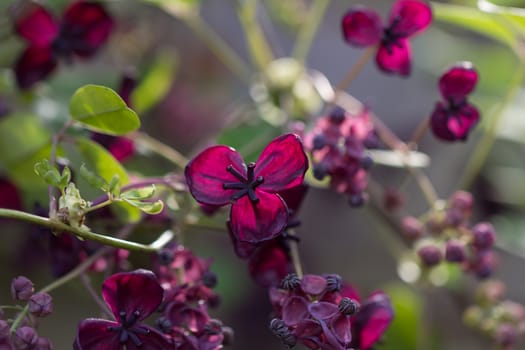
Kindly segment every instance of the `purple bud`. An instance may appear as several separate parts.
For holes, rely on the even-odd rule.
[[[474,201],[472,194],[468,192],[464,191],[456,191],[452,196],[450,199],[450,205],[451,207],[459,209],[469,214],[473,207]]]
[[[401,224],[401,229],[403,234],[407,239],[411,240],[415,240],[423,236],[424,232],[424,228],[422,223],[416,218],[411,216],[407,216],[402,219]]]
[[[323,180],[326,175],[328,170],[325,164],[323,163],[318,163],[313,165],[313,176],[318,180]]]
[[[441,262],[442,258],[442,254],[441,250],[437,247],[432,245],[428,245],[420,248],[419,248],[417,252],[422,261],[425,266],[430,267],[437,265]]]
[[[516,328],[510,324],[507,323],[499,325],[494,335],[496,342],[503,347],[509,347],[513,345],[517,342],[518,338],[518,333]]]
[[[489,249],[494,245],[495,239],[495,230],[493,226],[489,223],[482,222],[473,227],[472,232],[473,239],[472,242],[473,246],[480,250],[485,250]]]
[[[217,284],[217,278],[216,274],[210,271],[207,271],[203,273],[202,278],[203,283],[206,287],[210,288],[214,288]]]
[[[465,261],[466,257],[466,255],[464,243],[458,240],[450,239],[452,240],[447,241],[445,251],[445,257],[448,262],[452,262],[459,263]]]
[[[36,350],[52,350],[53,348],[53,347],[48,337],[39,337],[35,348],[33,349]]]
[[[447,210],[446,209],[445,222],[448,226],[455,227],[459,227],[467,218],[462,210],[457,208],[452,207]]]
[[[10,326],[7,321],[3,320],[0,320],[0,342],[2,342],[8,339],[10,334]]]
[[[49,315],[53,311],[52,298],[49,294],[39,292],[32,295],[28,303],[30,313],[38,317],[43,317]]]
[[[326,144],[326,137],[322,134],[319,134],[315,135],[312,141],[313,145],[313,150],[319,150],[323,148]]]
[[[34,328],[28,326],[24,326],[17,329],[13,335],[12,340],[13,344],[17,350],[33,350],[36,345],[38,341],[38,336]]]
[[[345,120],[346,116],[346,111],[342,108],[338,106],[336,106],[331,112],[329,116],[331,122],[335,124],[339,124],[343,122]]]
[[[34,292],[34,286],[32,282],[27,278],[23,276],[20,276],[13,279],[11,285],[11,293],[14,300],[23,301],[27,301],[31,296]]]

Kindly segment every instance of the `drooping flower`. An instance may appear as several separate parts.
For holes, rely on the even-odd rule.
[[[379,45],[376,55],[376,62],[380,69],[385,72],[408,76],[411,70],[411,48],[408,39],[414,35],[426,29],[432,20],[432,11],[428,4],[420,0],[397,0],[393,5],[390,14],[388,23],[384,28],[380,15],[373,10],[360,6],[350,9],[342,18],[342,30],[345,41],[352,45],[362,47]]]
[[[145,270],[137,270],[133,271],[114,274],[104,281],[102,288],[102,294],[116,321],[91,318],[86,319],[80,322],[74,344],[74,350],[138,350],[142,349],[159,350],[174,349],[173,343],[165,336],[153,328],[141,322],[156,310],[163,300],[163,289],[152,272]]]
[[[98,49],[105,43],[113,27],[113,21],[102,5],[99,3],[80,0],[73,3],[66,9],[61,19],[57,21],[47,9],[33,2],[23,6],[16,15],[15,24],[15,30],[21,37],[27,41],[28,45],[15,64],[15,72],[18,85],[22,89],[28,89],[38,82],[47,78],[55,69],[60,59],[70,62],[73,57],[87,58],[95,54]]]
[[[478,74],[471,62],[462,62],[455,65],[444,73],[439,80],[439,86],[440,92],[444,100],[437,103],[430,118],[430,125],[435,136],[441,140],[448,141],[466,140],[469,132],[479,122],[480,114],[476,107],[468,102],[467,97],[474,89],[478,80]]]
[[[302,184],[308,165],[307,158],[300,140],[295,134],[287,134],[276,138],[264,149],[257,162],[245,164],[240,154],[232,148],[222,145],[209,147],[194,158],[187,166],[185,170],[186,180],[191,193],[198,202],[205,205],[222,206],[231,203],[230,223],[233,234],[238,240],[253,243],[269,240],[278,236],[282,232],[288,221],[288,210],[284,200],[276,193]]]

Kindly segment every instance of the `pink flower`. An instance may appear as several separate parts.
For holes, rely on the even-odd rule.
[[[191,194],[200,204],[216,206],[223,206],[231,203],[230,224],[233,235],[240,241],[255,243],[269,240],[278,236],[284,229],[288,221],[288,210],[284,200],[276,193],[302,184],[308,165],[308,161],[299,137],[293,134],[287,134],[276,138],[264,149],[257,162],[245,164],[240,154],[228,146],[220,145],[207,148],[193,159],[187,166],[185,170],[186,180]]]
[[[15,71],[17,82],[20,88],[25,89],[32,87],[37,82],[45,79],[54,71],[60,57],[70,62],[73,56],[85,58],[92,56],[106,41],[113,27],[113,21],[102,5],[85,1],[77,1],[70,5],[65,11],[60,21],[55,19],[52,14],[40,5],[33,3],[22,8],[22,13],[18,15],[15,24],[15,31],[28,42],[28,46],[17,60],[15,66]]]
[[[394,3],[390,13],[388,25],[383,28],[381,18],[377,12],[364,7],[356,7],[349,10],[342,19],[342,28],[345,41],[352,45],[362,47],[379,45],[376,57],[376,62],[380,69],[387,73],[391,73],[408,76],[411,70],[411,49],[408,39],[417,33],[427,29],[432,19],[432,11],[428,4],[419,0],[399,0]]]

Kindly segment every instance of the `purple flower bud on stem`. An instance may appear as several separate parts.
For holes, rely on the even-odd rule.
[[[32,295],[28,302],[29,308],[29,312],[34,315],[38,317],[43,317],[49,315],[53,311],[52,298],[49,294],[39,292]]]
[[[480,250],[485,250],[489,249],[494,245],[495,239],[495,230],[493,226],[489,223],[482,222],[473,227],[472,232],[473,239],[472,242],[473,246]]]
[[[465,261],[466,256],[464,244],[460,241],[454,239],[452,240],[447,241],[445,251],[445,257],[448,262],[452,262],[459,263]]]
[[[34,286],[32,282],[27,278],[23,276],[18,277],[14,278],[11,284],[11,293],[14,300],[23,301],[27,301],[31,296],[34,292]]]
[[[429,245],[419,248],[417,252],[422,261],[423,264],[428,267],[436,266],[437,265],[441,262],[442,258],[442,254],[441,250],[437,247],[432,245]]]
[[[401,229],[404,237],[410,240],[415,240],[423,236],[424,232],[424,228],[422,223],[416,218],[411,216],[407,216],[402,219],[401,224]]]
[[[28,326],[24,326],[17,329],[13,335],[12,340],[13,344],[17,350],[33,350],[38,341],[38,336],[34,328]]]

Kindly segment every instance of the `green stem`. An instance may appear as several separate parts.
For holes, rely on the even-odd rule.
[[[18,305],[0,305],[0,310],[15,310],[19,311],[25,309],[22,306]]]
[[[256,66],[262,71],[264,71],[269,63],[274,59],[272,51],[256,18],[258,0],[242,0],[239,2],[238,15],[239,19],[243,27],[246,40],[253,63]]]
[[[113,203],[114,202],[113,198],[110,198],[100,203],[95,204],[84,210],[85,215],[86,214],[90,212],[94,211],[109,205]]]
[[[513,82],[495,112],[488,119],[486,130],[481,139],[474,148],[474,153],[471,157],[463,173],[464,174],[460,181],[460,185],[458,188],[468,189],[473,183],[475,179],[481,170],[496,140],[497,134],[505,109],[508,105],[516,96],[525,78],[525,61],[521,61],[519,66],[514,76]]]
[[[328,0],[315,0],[309,11],[308,17],[304,20],[297,38],[293,51],[292,56],[300,62],[304,62],[307,56],[314,39],[316,33],[330,1]]]
[[[21,211],[0,208],[0,217],[10,218],[20,220],[47,227],[58,232],[67,232],[75,235],[80,238],[98,242],[104,245],[135,251],[150,252],[156,252],[158,249],[151,246],[141,244],[120,239],[105,235],[94,233],[90,231],[68,225],[56,220],[31,214]]]
[[[303,271],[299,253],[298,245],[298,241],[291,239],[293,240],[289,240],[290,244],[290,253],[295,272],[298,277],[301,278],[303,277]],[[287,231],[288,235],[293,237],[295,234],[294,230],[291,229]]]
[[[198,14],[180,17],[184,22],[208,47],[219,59],[227,67],[241,80],[248,83],[251,81],[251,77],[250,70],[241,58],[225,43],[221,37],[206,24]]]
[[[152,151],[161,156],[167,160],[171,162],[179,168],[184,169],[187,164],[190,161],[179,152],[171,147],[152,137],[142,132],[137,132],[132,135],[133,140],[139,145],[144,147]]]

